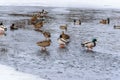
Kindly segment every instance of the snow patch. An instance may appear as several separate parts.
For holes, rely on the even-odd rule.
[[[40,77],[29,74],[24,73],[16,71],[12,68],[4,65],[0,65],[0,79],[3,80],[46,80],[41,78]]]
[[[55,8],[51,11],[59,13],[68,13],[71,12],[66,9],[68,8]]]

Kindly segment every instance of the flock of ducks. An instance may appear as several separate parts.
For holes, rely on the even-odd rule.
[[[66,44],[68,44],[70,41],[70,37],[67,33],[66,35],[64,31],[61,32],[63,33],[61,33],[59,38],[58,39],[58,43],[60,44],[60,48],[65,48]],[[96,39],[92,39],[92,41],[85,41],[81,43],[81,46],[86,48],[88,48],[86,49],[91,51],[93,48],[94,47],[96,46],[97,39],[95,38]],[[110,24],[110,18],[106,18],[108,19],[103,19],[99,22],[102,24]],[[81,25],[81,20],[77,19],[78,20],[74,19],[74,25]],[[63,30],[67,31],[67,25],[63,26],[64,25],[60,26],[60,29],[65,29]],[[120,26],[114,25],[114,29],[120,29]]]
[[[105,24],[109,24],[110,23],[110,19],[108,18],[106,19],[102,19],[100,22],[100,23]],[[116,29],[120,29],[120,25],[114,25],[113,28]]]
[[[50,38],[51,36],[50,32],[47,32],[40,29],[44,26],[45,22],[43,18],[45,18],[48,12],[44,10],[43,10],[37,14],[32,16],[30,20],[32,25],[33,25],[35,31],[39,31],[45,38],[44,40],[36,42],[37,46],[41,47],[42,52],[43,51],[46,51],[46,47],[50,46],[52,41],[51,40]],[[70,41],[70,36],[67,34],[66,33],[68,29],[68,24],[64,24],[66,25],[61,25],[59,28],[62,30],[60,35],[59,36],[57,40],[58,43],[60,48],[65,48]],[[88,51],[89,50],[92,50],[94,46],[95,48],[97,40],[98,39],[94,39],[91,41],[85,41],[81,43],[82,48],[83,47],[86,47]],[[8,28],[4,27],[3,23],[0,23],[0,34],[4,34],[7,29]],[[99,22],[103,24],[108,24],[110,23],[110,19],[108,18],[106,19],[104,19]],[[79,20],[74,19],[74,25],[81,25],[81,20],[77,19]],[[16,30],[19,28],[14,24],[13,23],[10,27],[10,30]],[[114,26],[114,28],[120,28],[120,26]]]
[[[43,10],[41,11],[43,12],[39,12],[39,14],[34,15],[30,18],[32,19],[30,20],[32,25],[33,25],[35,31],[39,31],[45,38],[44,40],[36,42],[37,46],[41,47],[42,52],[43,51],[46,51],[46,47],[50,46],[51,44],[51,38],[50,40],[51,35],[50,32],[48,32],[41,30],[41,29],[45,23],[46,22],[42,19],[40,18],[45,18],[45,17],[48,12]],[[65,25],[61,25],[59,28],[62,30],[60,35],[59,36],[57,40],[60,48],[65,48],[70,41],[70,36],[67,34],[66,34],[68,26],[66,23]],[[94,39],[90,42],[85,42],[81,43],[82,47],[86,47],[90,50],[92,50],[92,48],[96,46],[96,43],[97,39]],[[4,34],[7,29],[8,28],[4,27],[4,26],[1,22],[0,27],[0,34]],[[10,26],[10,30],[17,30],[18,28],[14,23]],[[74,25],[81,25],[81,21],[79,20],[74,20]]]
[[[62,26],[64,25],[60,26],[60,30],[61,29],[66,31],[62,31],[62,32],[59,37],[58,39],[59,47],[61,48],[65,48],[66,46],[70,41],[70,36],[64,32],[67,31],[67,29],[68,25],[66,25]],[[98,39],[94,39],[91,41],[86,41],[81,43],[82,48],[83,47],[86,47],[88,51],[89,50],[92,50],[94,46],[95,48],[97,40]],[[74,20],[74,25],[81,25],[81,21],[79,20]]]
[[[40,46],[42,51],[46,51],[46,47],[50,46],[51,44],[51,38],[50,40],[51,35],[50,32],[48,32],[41,30],[41,29],[45,23],[44,19],[42,19],[46,17],[48,12],[43,9],[42,11],[35,15],[31,18],[31,23],[33,26],[35,30],[36,31],[41,32],[41,35],[42,33],[45,38],[45,40],[39,41],[36,43],[38,47],[39,46]]]
[[[96,38],[91,41],[85,41],[81,43],[82,48],[83,47],[86,47],[88,51],[89,49],[91,51],[93,48],[94,47],[96,46],[97,39]],[[109,24],[110,23],[110,19],[108,17],[107,19],[103,19],[99,22],[102,24]]]

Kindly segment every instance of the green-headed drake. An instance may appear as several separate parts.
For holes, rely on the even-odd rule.
[[[93,39],[90,43],[90,41],[86,41],[82,43],[81,42],[82,47],[86,47],[88,50],[92,50],[94,46],[95,48],[97,39]]]

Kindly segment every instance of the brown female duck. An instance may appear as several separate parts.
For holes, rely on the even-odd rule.
[[[42,47],[42,50],[46,50],[46,47],[50,46],[51,42],[50,38],[49,40],[45,40],[35,43],[39,46]]]
[[[43,27],[44,22],[40,21],[40,22],[35,23],[34,27],[35,29],[39,29],[39,28]]]
[[[108,19],[102,19],[100,22],[100,23],[105,24],[109,24],[110,22],[110,18],[106,18]]]
[[[50,38],[51,36],[50,32],[43,32],[43,34],[46,39],[46,40]]]
[[[38,18],[37,19],[37,15],[33,15],[30,21],[31,21],[31,24],[35,24]]]

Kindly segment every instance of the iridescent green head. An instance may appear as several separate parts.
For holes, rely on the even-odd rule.
[[[95,38],[91,40],[93,41],[91,42],[96,42],[98,40]]]

